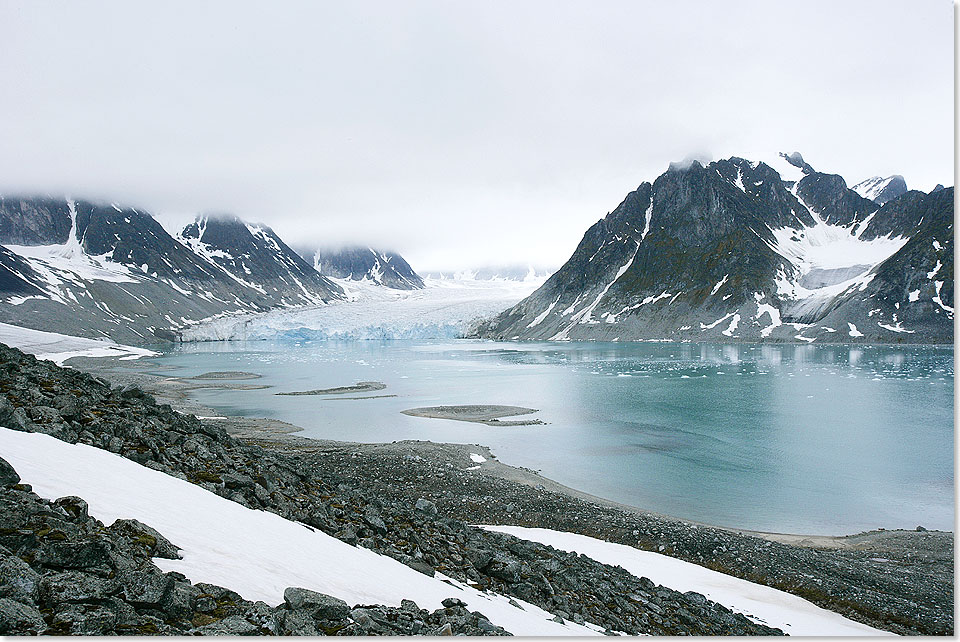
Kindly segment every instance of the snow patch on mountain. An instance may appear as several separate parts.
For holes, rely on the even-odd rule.
[[[146,349],[118,344],[107,339],[98,340],[30,329],[4,323],[0,323],[0,343],[13,347],[34,355],[39,359],[53,361],[59,366],[72,357],[118,357],[122,359],[134,359],[146,356],[155,356],[156,352]]]
[[[52,299],[64,303],[69,298],[76,298],[70,290],[70,286],[84,288],[84,281],[103,281],[115,283],[134,283],[138,281],[128,266],[112,261],[111,253],[95,256],[88,255],[81,245],[77,235],[76,204],[72,199],[67,199],[71,222],[71,228],[65,244],[49,245],[6,245],[7,249],[26,259],[30,266],[46,283],[39,284]]]

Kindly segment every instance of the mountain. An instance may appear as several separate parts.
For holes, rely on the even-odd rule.
[[[341,288],[323,276],[287,245],[268,226],[248,224],[234,216],[201,216],[182,230],[177,238],[197,256],[221,270],[242,287],[252,289],[260,293],[264,307],[316,304],[338,297],[342,294]]]
[[[312,251],[302,251],[301,255],[312,263],[315,270],[324,276],[357,281],[365,281],[395,289],[405,290],[420,289],[424,287],[424,281],[399,254],[366,247],[349,247],[335,250],[319,249]]]
[[[480,336],[504,339],[688,340],[865,341],[952,342],[952,260],[953,188],[933,193],[907,192],[881,206],[848,188],[842,176],[818,172],[798,154],[782,154],[769,164],[736,157],[703,164],[697,161],[673,165],[652,183],[643,183],[614,210],[588,230],[570,259],[533,294],[477,329]]]
[[[274,307],[313,304],[342,297],[341,288],[319,275],[270,233],[264,232],[261,244],[249,246],[249,274],[245,280],[194,248],[170,235],[150,214],[137,209],[78,200],[6,196],[0,202],[0,321],[25,327],[87,337],[106,337],[129,343],[146,343],[175,338],[178,329],[198,320],[231,312],[268,310]]]
[[[544,280],[553,272],[551,270],[526,264],[514,264],[510,265],[487,266],[470,269],[430,272],[427,277],[443,280],[472,281],[510,281],[531,283]]]
[[[905,194],[908,190],[906,183],[903,177],[899,175],[895,175],[885,178],[878,176],[874,176],[854,185],[851,189],[867,199],[871,200],[880,205],[882,205],[891,200]]]

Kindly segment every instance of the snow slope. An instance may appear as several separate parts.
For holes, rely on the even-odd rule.
[[[370,283],[341,279],[331,279],[345,290],[348,300],[320,306],[223,317],[205,321],[183,330],[184,341],[275,339],[413,339],[456,338],[468,331],[474,322],[496,314],[524,298],[540,285],[540,281],[477,280],[425,279],[425,288],[417,290],[393,290]]]
[[[206,582],[230,588],[249,600],[261,600],[274,606],[283,602],[283,590],[294,585],[342,598],[349,604],[381,604],[399,607],[400,599],[412,599],[422,608],[439,609],[444,598],[457,597],[515,635],[595,635],[597,628],[550,621],[553,616],[535,606],[521,602],[522,608],[514,607],[502,595],[482,593],[451,579],[448,585],[440,573],[433,579],[389,558],[360,547],[354,547],[304,525],[284,519],[272,513],[249,509],[190,483],[140,465],[112,453],[82,444],[69,444],[44,434],[19,432],[0,427],[0,452],[37,494],[50,500],[73,494],[86,500],[91,514],[107,525],[120,518],[135,518],[153,527],[181,549],[183,560],[154,560],[163,571],[179,571],[195,582]]]
[[[754,621],[778,628],[791,635],[824,636],[854,635],[859,636],[893,635],[888,632],[872,628],[816,606],[809,602],[791,594],[724,574],[671,557],[581,535],[544,529],[507,526],[482,526],[487,530],[510,534],[520,538],[552,546],[559,550],[574,551],[606,564],[621,567],[638,577],[646,577],[654,582],[681,592],[696,591],[736,612],[745,614]]]
[[[24,328],[0,322],[0,342],[34,355],[40,359],[49,360],[61,365],[69,358],[78,356],[93,357],[119,357],[125,359],[133,359],[145,356],[152,356],[158,353],[150,350],[118,344],[108,340],[97,340]]]

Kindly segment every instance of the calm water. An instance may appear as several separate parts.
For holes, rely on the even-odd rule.
[[[948,347],[887,347],[578,343],[558,344],[455,341],[260,342],[187,345],[156,359],[169,375],[190,376],[212,370],[241,370],[261,373],[269,389],[253,391],[198,391],[197,400],[227,414],[275,417],[306,427],[305,436],[369,442],[415,439],[488,444],[503,462],[540,470],[546,476],[591,493],[659,512],[713,524],[771,531],[840,534],[880,527],[953,529],[953,350]],[[545,426],[499,427],[401,415],[403,409],[440,404],[505,404],[537,408]],[[348,400],[310,396],[274,396],[275,392],[342,386],[363,380],[383,381],[395,398]]]

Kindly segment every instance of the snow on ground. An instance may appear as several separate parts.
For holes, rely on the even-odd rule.
[[[145,356],[152,356],[158,353],[146,349],[118,344],[107,339],[99,340],[29,329],[0,322],[0,342],[34,355],[40,359],[49,360],[61,365],[69,358],[78,356],[93,357],[119,357],[123,359],[133,359]]]
[[[762,585],[737,578],[671,557],[581,535],[544,529],[507,526],[482,526],[487,530],[510,534],[523,539],[549,545],[559,550],[574,551],[611,566],[619,566],[638,577],[646,577],[654,582],[681,592],[696,591],[736,612],[742,613],[754,621],[778,628],[791,635],[824,636],[872,636],[893,634],[847,619],[838,614],[821,608],[797,596]]]
[[[816,222],[814,226],[800,229],[784,228],[773,231],[776,241],[773,249],[796,265],[805,273],[815,269],[828,270],[845,268],[862,265],[871,266],[878,264],[902,248],[909,239],[905,237],[881,237],[870,240],[863,240],[857,235],[850,233],[852,228],[826,223],[811,209],[810,211]]]
[[[306,588],[343,599],[349,604],[382,604],[398,607],[401,599],[412,599],[422,608],[439,609],[444,598],[457,597],[498,625],[517,635],[594,635],[598,631],[588,627],[549,621],[553,616],[538,607],[516,600],[523,608],[511,605],[506,597],[481,592],[453,580],[448,585],[440,573],[433,579],[389,558],[360,547],[354,547],[321,532],[266,511],[253,510],[209,492],[196,485],[153,470],[109,452],[82,444],[69,444],[44,434],[19,432],[0,427],[0,452],[37,494],[50,500],[69,495],[81,496],[89,505],[89,513],[107,525],[120,518],[135,518],[153,527],[181,549],[183,560],[154,560],[163,571],[179,571],[195,582],[208,582],[234,590],[248,600],[261,600],[273,606],[283,602],[283,591],[290,586]]]
[[[136,282],[128,266],[112,261],[112,253],[99,256],[88,255],[81,246],[77,236],[75,201],[69,198],[67,202],[71,218],[71,228],[66,243],[59,245],[30,246],[6,245],[6,248],[26,259],[31,266],[47,283],[46,292],[56,300],[63,301],[64,287],[67,283],[82,286],[84,280],[98,280],[110,282]]]
[[[453,338],[461,336],[478,320],[494,316],[521,300],[542,284],[543,279],[522,281],[451,279],[425,279],[426,288],[418,290],[396,290],[368,283],[339,279],[331,279],[346,290],[348,300],[319,306],[224,317],[208,320],[183,331],[185,341],[277,339],[408,339]]]

